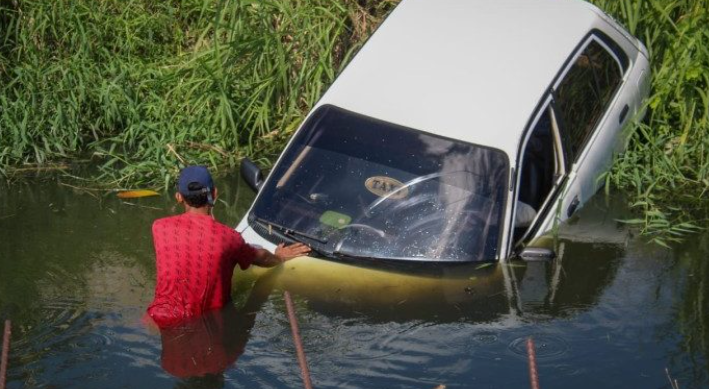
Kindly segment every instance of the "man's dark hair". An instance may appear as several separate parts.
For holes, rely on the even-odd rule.
[[[196,182],[192,182],[188,184],[188,189],[196,192],[186,195],[184,194],[182,195],[185,202],[190,206],[196,208],[200,208],[206,206],[208,203],[208,192],[206,191],[197,192],[206,188],[200,184]]]

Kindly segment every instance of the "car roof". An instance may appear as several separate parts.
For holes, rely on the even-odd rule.
[[[382,120],[439,135],[500,149],[515,159],[520,138],[533,111],[568,57],[599,19],[596,8],[580,0],[404,0],[390,15],[336,80],[317,105],[330,104]]]

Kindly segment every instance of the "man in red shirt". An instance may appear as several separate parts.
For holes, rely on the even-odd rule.
[[[156,254],[157,280],[154,299],[147,312],[159,327],[169,327],[209,310],[221,308],[230,301],[233,270],[237,264],[243,271],[252,264],[264,267],[276,266],[289,259],[307,254],[311,249],[305,245],[298,243],[289,246],[279,245],[273,254],[264,249],[254,247],[246,243],[237,231],[214,220],[211,211],[218,193],[205,166],[191,166],[183,169],[178,180],[177,202],[184,205],[185,212],[179,215],[159,219],[154,222],[152,229]]]

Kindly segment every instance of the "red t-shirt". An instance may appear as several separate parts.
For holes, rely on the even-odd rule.
[[[250,266],[255,256],[256,250],[246,243],[238,232],[214,220],[211,216],[187,213],[180,215],[159,219],[154,222],[152,229],[156,255],[157,279],[154,300],[148,308],[148,313],[159,326],[164,327],[173,325],[209,310],[223,307],[230,299],[233,270],[237,262],[242,270]]]

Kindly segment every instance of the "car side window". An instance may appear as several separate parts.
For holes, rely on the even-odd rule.
[[[623,76],[621,65],[614,55],[605,48],[598,40],[591,38],[582,52],[577,56],[568,72],[555,90],[556,104],[558,108],[569,161],[575,161],[601,118],[620,84]]]

